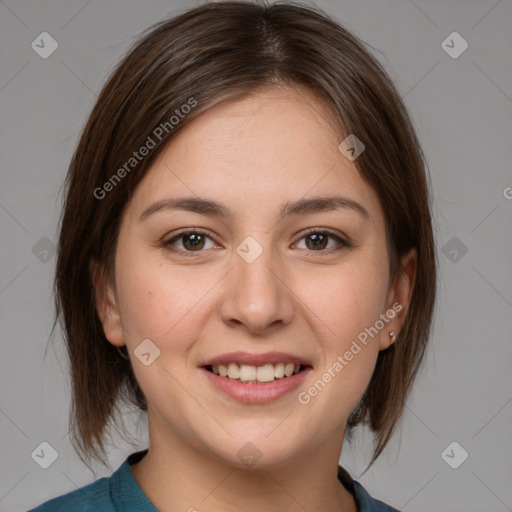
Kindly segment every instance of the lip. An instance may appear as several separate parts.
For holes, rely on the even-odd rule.
[[[262,366],[266,364],[291,363],[306,366],[312,366],[309,361],[299,356],[283,352],[276,352],[276,351],[258,354],[238,351],[224,354],[205,361],[199,365],[201,367],[222,364],[236,363],[257,366]]]
[[[219,391],[243,404],[262,404],[274,401],[290,393],[301,385],[305,378],[312,369],[310,365],[298,373],[291,376],[264,383],[245,383],[217,375],[203,367],[200,369],[212,385]]]

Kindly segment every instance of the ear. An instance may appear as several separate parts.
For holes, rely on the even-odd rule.
[[[389,333],[394,332],[397,339],[405,321],[412,297],[416,278],[417,266],[417,250],[414,247],[401,257],[401,262],[403,270],[396,276],[395,280],[389,287],[386,303],[386,311],[392,311],[396,313],[391,320],[387,323],[380,339],[379,348],[383,350],[389,347],[394,342]]]
[[[102,324],[105,336],[110,343],[117,346],[121,346],[125,344],[124,334],[121,323],[121,319],[118,308],[113,287],[107,278],[107,274],[104,265],[92,260],[90,266],[91,279],[94,287],[96,309]]]

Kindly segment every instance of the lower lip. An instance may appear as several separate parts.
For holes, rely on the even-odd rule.
[[[267,403],[278,399],[286,395],[296,389],[303,381],[311,368],[306,368],[292,376],[274,380],[266,383],[245,383],[217,375],[204,368],[201,368],[211,383],[220,391],[238,401],[245,404],[258,404]]]

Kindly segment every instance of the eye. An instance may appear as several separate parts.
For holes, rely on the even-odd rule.
[[[306,239],[306,249],[316,252],[322,252],[323,249],[329,249],[340,250],[351,247],[351,245],[339,236],[329,231],[322,230],[317,228],[313,228],[300,238],[299,242]],[[327,247],[329,239],[335,240],[339,247]]]
[[[206,249],[211,249],[215,247],[215,243],[206,231],[190,230],[188,231],[183,231],[179,233],[163,243],[164,247],[183,256],[194,256],[194,253],[199,253]],[[325,249],[343,250],[352,246],[349,243],[339,236],[329,231],[313,228],[300,238],[298,243],[305,239],[306,243],[306,249],[315,252],[326,252]],[[334,244],[329,247],[329,239],[333,240]],[[207,243],[208,239],[213,244],[208,247]]]
[[[169,249],[186,256],[193,256],[189,253],[200,252],[204,249],[214,248],[212,247],[205,247],[207,240],[213,241],[209,235],[205,232],[193,230],[195,231],[185,231],[180,233],[168,240],[164,242],[164,246]],[[174,246],[179,242],[182,248],[176,247]],[[212,246],[215,246],[214,242]]]

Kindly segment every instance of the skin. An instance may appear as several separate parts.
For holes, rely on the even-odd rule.
[[[356,512],[355,499],[335,477],[348,417],[361,398],[371,378],[379,351],[391,345],[390,331],[399,335],[411,298],[418,257],[413,249],[401,259],[406,271],[393,283],[389,279],[384,215],[377,194],[360,176],[356,167],[338,149],[341,138],[326,108],[305,90],[288,86],[263,89],[242,99],[224,101],[190,123],[174,139],[145,175],[123,214],[115,261],[115,288],[95,273],[99,313],[107,339],[114,345],[128,347],[136,377],[147,398],[150,445],[146,458],[130,467],[139,485],[158,510],[258,511],[333,510]],[[220,394],[197,367],[208,358],[238,350],[255,353],[280,350],[308,358],[313,368],[300,388],[273,403],[247,406]],[[308,404],[298,403],[297,394],[308,389],[349,347],[358,334],[375,323],[396,301],[403,308]],[[358,202],[369,212],[368,220],[350,208],[280,218],[278,211],[283,202],[337,194]],[[181,210],[161,210],[140,221],[140,214],[155,200],[192,195],[221,202],[236,215],[223,218]],[[146,337],[160,348],[160,357],[145,367],[132,353]],[[247,236],[252,236],[264,250],[255,261],[249,264],[234,251]],[[172,247],[162,245],[186,227],[210,232],[196,250],[188,237],[177,238]],[[331,237],[318,248],[304,230],[319,227],[352,243],[348,249]],[[243,465],[236,454],[249,441],[261,452],[261,459],[250,470]],[[172,252],[171,247],[193,253],[191,258]]]

